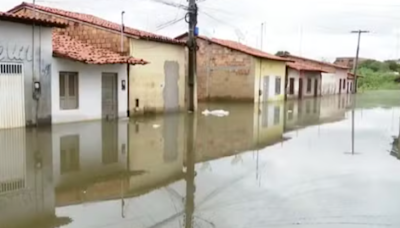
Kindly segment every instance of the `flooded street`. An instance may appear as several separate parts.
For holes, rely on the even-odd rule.
[[[110,122],[88,122],[56,125],[48,129],[19,129],[0,131],[0,228],[22,227],[31,228],[175,228],[179,227],[208,228],[316,227],[321,228],[344,227],[400,227],[400,142],[400,92],[375,92],[359,95],[355,98],[347,95],[287,102],[256,105],[248,104],[201,104],[197,116],[171,115]],[[206,109],[212,110],[219,109],[230,111],[226,117],[205,116],[200,113]]]

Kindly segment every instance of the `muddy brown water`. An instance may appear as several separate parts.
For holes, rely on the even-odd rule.
[[[49,228],[57,227],[76,228],[161,228],[190,227],[194,228],[291,227],[400,227],[400,166],[399,155],[400,117],[400,92],[383,92],[364,93],[354,97],[348,95],[256,105],[248,104],[201,104],[198,115],[172,115],[107,122],[100,121],[57,125],[44,129],[16,129],[0,131],[0,227]],[[213,110],[222,109],[230,112],[228,117],[203,116],[200,112],[206,109]]]

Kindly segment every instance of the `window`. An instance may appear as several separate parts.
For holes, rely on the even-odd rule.
[[[76,72],[60,72],[59,77],[59,84],[60,88],[59,92],[60,96],[60,109],[65,110],[78,109],[79,105],[79,100],[78,87],[79,89],[78,80],[78,73]]]
[[[280,106],[275,106],[274,111],[274,125],[279,125],[280,121]]]
[[[344,78],[342,82],[343,83],[343,87],[341,88],[345,89],[346,87],[346,80]]]
[[[292,95],[294,94],[294,87],[295,79],[294,78],[290,78],[289,81],[289,94]]]
[[[307,80],[307,91],[308,93],[311,92],[312,86],[312,80],[313,79],[309,78]]]
[[[276,95],[280,95],[281,93],[281,79],[280,77],[276,77],[275,82],[275,89]]]
[[[22,64],[18,64],[2,63],[4,64],[0,64],[0,74],[22,74]]]

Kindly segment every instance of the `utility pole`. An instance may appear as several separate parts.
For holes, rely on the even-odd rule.
[[[361,34],[365,33],[369,33],[369,31],[361,30],[355,30],[350,32],[358,34],[358,39],[356,55],[353,67],[354,81],[353,79],[352,93],[355,94],[357,90],[357,71],[359,58],[360,44],[361,38]],[[352,130],[351,137],[352,143],[351,141],[352,146],[351,153],[353,155],[355,155],[355,114],[356,102],[356,98],[354,95],[352,98]]]
[[[196,56],[197,48],[196,37],[195,32],[197,24],[198,8],[195,0],[188,0],[189,4],[187,17],[188,17],[189,30],[188,35],[188,39],[187,44],[189,52],[188,61],[188,71],[189,69],[188,76],[189,98],[189,111],[194,112],[195,110],[196,98],[195,94],[196,90],[195,91],[196,75]]]
[[[363,30],[353,30],[355,31],[351,31],[351,33],[356,34],[358,34],[358,39],[356,55],[353,67],[354,80],[353,83],[352,93],[356,93],[357,91],[357,71],[359,59],[360,44],[361,38],[361,34],[365,33],[369,33],[369,31]]]
[[[121,55],[123,54],[124,50],[124,17],[125,11],[122,11],[121,14],[121,48],[120,46],[121,50],[119,51],[121,51]]]

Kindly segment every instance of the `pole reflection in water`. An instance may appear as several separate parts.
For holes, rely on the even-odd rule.
[[[186,161],[186,173],[185,178],[186,182],[185,215],[184,219],[185,221],[185,228],[193,228],[193,219],[194,211],[195,207],[194,202],[195,184],[194,180],[195,176],[195,141],[196,137],[195,130],[196,129],[195,125],[196,115],[190,115],[186,117],[187,119],[187,138]]]

